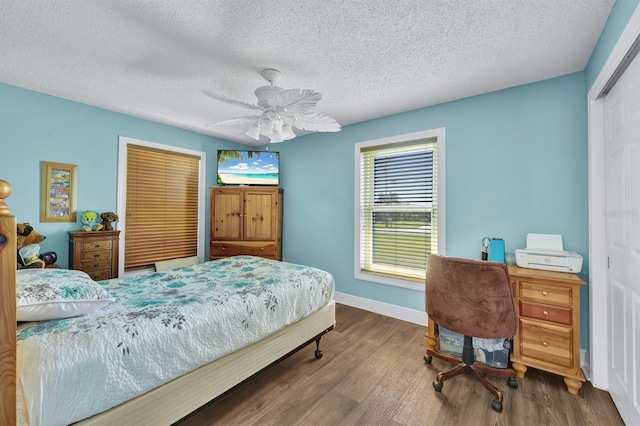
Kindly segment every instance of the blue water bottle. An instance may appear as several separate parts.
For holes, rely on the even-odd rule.
[[[492,261],[504,263],[505,261],[505,247],[504,240],[500,238],[492,238],[490,245],[490,253],[489,260]]]

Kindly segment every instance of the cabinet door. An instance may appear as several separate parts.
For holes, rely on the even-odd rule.
[[[243,198],[243,192],[239,190],[235,191],[226,189],[224,191],[216,190],[212,190],[211,202],[212,206],[211,211],[212,216],[211,231],[211,240],[242,240]]]
[[[244,240],[273,240],[275,237],[275,225],[277,202],[277,192],[273,191],[266,192],[252,191],[245,192],[245,218]]]

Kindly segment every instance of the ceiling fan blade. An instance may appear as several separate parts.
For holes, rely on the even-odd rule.
[[[292,114],[299,114],[304,113],[315,107],[322,98],[322,94],[309,89],[286,89],[268,99],[268,104],[272,107],[278,110],[282,110]]]
[[[225,95],[218,94],[207,89],[200,89],[201,92],[207,96],[212,98],[218,100],[236,105],[247,109],[256,110],[262,110],[262,108],[256,104],[241,100],[225,96]]]
[[[241,117],[230,119],[225,120],[214,123],[208,125],[209,127],[218,126],[231,126],[240,124],[251,123],[257,123],[260,116],[244,116],[246,117]]]
[[[303,114],[297,117],[293,125],[293,126],[302,130],[318,132],[337,132],[341,130],[341,126],[333,118],[312,112]]]

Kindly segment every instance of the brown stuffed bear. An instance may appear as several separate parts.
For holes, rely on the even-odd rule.
[[[23,223],[21,224],[17,224],[17,248],[19,249],[27,245],[32,244],[37,244],[45,240],[46,238],[45,236],[33,230],[33,227],[28,223]]]
[[[100,215],[100,216],[102,220],[103,229],[101,230],[108,231],[112,231],[113,227],[111,223],[114,222],[118,221],[119,219],[116,213],[112,212],[105,212]]]
[[[23,223],[21,224],[17,224],[17,239],[18,259],[22,259],[23,261],[17,265],[18,269],[27,268],[45,268],[45,261],[38,258],[39,250],[39,243],[45,240],[45,236],[33,230],[33,227],[28,223]],[[23,252],[30,253],[26,259],[23,255]],[[32,245],[35,247],[26,247]]]

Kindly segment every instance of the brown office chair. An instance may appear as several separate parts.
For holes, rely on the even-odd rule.
[[[428,316],[435,324],[436,336],[428,336],[432,341],[424,359],[430,365],[433,356],[458,365],[447,371],[438,373],[433,385],[437,393],[442,390],[443,382],[463,373],[469,374],[483,385],[495,398],[492,403],[492,408],[498,412],[502,411],[503,393],[485,379],[484,374],[490,374],[509,377],[508,382],[510,387],[517,387],[516,372],[511,368],[499,368],[474,362],[473,338],[512,338],[516,333],[517,321],[511,285],[507,267],[500,263],[450,257],[431,254],[427,259],[426,288],[426,309]],[[436,341],[438,325],[464,335],[462,359],[439,350],[439,343],[432,345]]]

